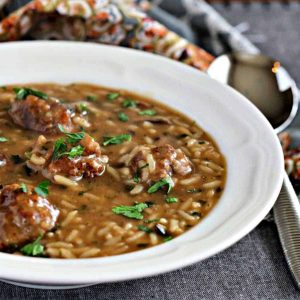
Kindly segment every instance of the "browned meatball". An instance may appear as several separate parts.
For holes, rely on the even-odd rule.
[[[59,212],[59,211],[50,204],[47,199],[36,194],[31,186],[27,186],[27,192],[24,192],[19,184],[12,184],[4,187],[0,195],[0,250],[13,246],[21,246],[28,242],[35,240],[40,235],[52,229],[55,225]]]
[[[62,124],[67,131],[73,131],[73,126],[71,120],[71,111],[65,106],[54,99],[50,99],[46,101],[30,94],[25,100],[18,100],[13,103],[9,111],[9,114],[15,123],[20,126],[24,128],[41,132],[45,132],[58,131],[57,124]]]
[[[127,158],[125,165],[129,167],[131,171],[131,176],[133,177],[139,175],[139,182],[144,182],[149,183],[153,182],[158,181],[164,178],[173,176],[173,174],[184,176],[188,174],[192,171],[192,165],[190,161],[182,151],[181,149],[176,149],[167,143],[166,145],[156,147],[156,146],[145,145],[143,146],[138,146],[132,150],[129,154],[129,161]]]
[[[47,178],[58,183],[55,177],[57,175],[63,176],[75,181],[78,181],[83,178],[92,178],[100,176],[104,173],[106,165],[108,161],[108,157],[101,154],[100,145],[89,135],[85,133],[82,139],[78,142],[77,146],[81,147],[82,152],[75,157],[71,157],[67,155],[63,155],[57,158],[53,157],[54,153],[55,142],[49,142],[45,137],[41,136],[38,139],[36,144],[33,149],[31,158],[27,161],[27,166],[35,171],[39,171]],[[64,152],[68,152],[71,147],[76,147],[76,144],[66,144],[66,148]]]

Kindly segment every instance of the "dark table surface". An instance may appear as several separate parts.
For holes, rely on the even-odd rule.
[[[0,282],[0,299],[140,299],[254,299],[294,299],[299,298],[300,294],[294,285],[283,255],[274,223],[263,221],[257,228],[232,247],[213,257],[197,264],[168,274],[154,277],[126,282],[99,285],[82,289],[62,291],[29,289],[17,287]],[[300,66],[300,4],[284,5],[274,5],[270,6],[258,4],[249,6],[237,4],[227,7],[218,4],[214,6],[233,26],[247,21],[250,25],[249,36],[265,40],[257,44],[263,52],[277,58],[284,64],[300,87],[300,74],[298,70]],[[291,126],[295,127],[300,126],[300,115]]]

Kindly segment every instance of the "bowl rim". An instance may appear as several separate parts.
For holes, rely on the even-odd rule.
[[[119,55],[133,56],[141,60],[145,60],[160,64],[172,68],[176,71],[188,74],[195,80],[201,80],[209,82],[237,100],[238,104],[249,110],[267,133],[273,144],[272,150],[275,158],[274,167],[278,173],[276,178],[273,183],[274,188],[269,194],[269,198],[261,208],[255,212],[255,216],[240,228],[237,228],[234,233],[224,238],[221,242],[211,246],[208,250],[200,254],[195,252],[191,255],[161,266],[150,266],[140,271],[136,270],[134,266],[130,269],[124,270],[119,270],[112,269],[112,272],[106,276],[100,275],[96,273],[94,278],[84,278],[84,274],[75,274],[71,276],[64,274],[55,274],[51,271],[47,273],[47,268],[51,266],[50,271],[54,268],[72,270],[78,267],[84,269],[92,267],[92,265],[97,264],[100,271],[103,264],[108,265],[113,259],[115,263],[123,261],[131,261],[134,257],[143,258],[147,258],[152,256],[155,251],[160,252],[167,255],[166,251],[178,252],[178,246],[188,252],[187,245],[180,245],[180,241],[175,243],[178,238],[167,244],[159,245],[148,249],[121,255],[102,258],[76,259],[65,260],[59,259],[50,259],[25,257],[2,253],[0,253],[0,265],[4,264],[0,271],[0,278],[7,280],[12,280],[22,282],[30,282],[38,284],[55,284],[59,285],[76,284],[92,284],[102,282],[110,282],[140,278],[151,276],[175,270],[192,264],[216,254],[231,246],[242,238],[258,225],[258,224],[270,210],[274,204],[281,188],[284,170],[283,157],[279,141],[271,126],[265,118],[252,103],[236,91],[229,87],[225,86],[210,78],[202,72],[193,68],[160,56],[147,53],[141,51],[113,46],[95,44],[78,42],[54,41],[33,41],[27,42],[23,41],[2,44],[0,50],[0,62],[1,60],[1,52],[13,49],[20,51],[32,51],[33,48],[40,48],[38,51],[55,49],[59,51],[63,51],[67,48],[71,51],[94,51],[94,48],[103,53],[107,52]],[[9,270],[10,263],[23,267],[32,264],[41,268],[41,273],[37,274],[31,274],[27,277],[17,271]],[[40,277],[42,273],[46,276],[44,278]]]

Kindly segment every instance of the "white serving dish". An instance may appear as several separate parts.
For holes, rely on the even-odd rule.
[[[17,83],[46,82],[68,83],[77,82],[93,83],[109,87],[124,89],[148,96],[172,106],[192,118],[214,138],[227,159],[228,173],[226,188],[219,202],[210,214],[197,226],[170,242],[144,250],[122,255],[102,258],[67,260],[24,257],[0,253],[0,278],[4,281],[13,282],[20,285],[49,288],[62,288],[133,279],[159,274],[183,267],[207,258],[229,247],[250,232],[264,217],[272,207],[279,193],[283,177],[283,156],[279,142],[270,125],[261,113],[244,97],[232,89],[211,79],[205,74],[197,70],[166,58],[137,51],[117,47],[75,42],[19,42],[0,44],[0,85]]]

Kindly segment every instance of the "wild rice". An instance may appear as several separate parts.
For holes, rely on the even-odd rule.
[[[74,247],[73,244],[64,242],[52,242],[50,243],[49,243],[45,246],[48,248],[65,248],[69,249]]]
[[[71,251],[67,249],[61,248],[60,251],[61,256],[64,258],[73,259],[71,258],[76,258],[76,256],[74,256],[74,255]]]
[[[80,258],[86,258],[93,257],[99,254],[101,250],[98,248],[90,248],[90,249],[84,252],[80,255]]]
[[[108,173],[111,175],[112,175],[112,177],[118,181],[120,180],[120,176],[118,172],[113,168],[111,166],[107,165],[107,169],[106,167]]]
[[[78,212],[78,210],[74,210],[74,211],[69,212],[67,216],[61,223],[61,227],[64,227],[71,223],[76,216],[77,216]]]
[[[131,237],[126,239],[127,244],[128,243],[131,243],[139,239],[144,236],[145,236],[146,233],[144,232],[138,232],[132,236]]]
[[[121,242],[122,236],[120,235],[118,236],[117,236],[107,240],[104,244],[104,246],[111,246],[117,244],[120,240]]]
[[[46,250],[46,254],[47,254],[51,257],[59,257],[60,255],[60,250],[56,248],[47,248]]]
[[[65,200],[62,200],[61,203],[62,205],[68,208],[72,209],[76,209],[76,206],[72,204]]]
[[[195,218],[184,211],[183,210],[179,210],[178,213],[181,217],[188,221],[195,221]]]
[[[138,184],[130,191],[131,196],[132,195],[135,195],[141,193],[143,191],[144,187],[142,185]]]
[[[153,245],[156,245],[158,242],[158,238],[156,234],[154,233],[150,233],[149,235],[150,239],[150,243]]]
[[[65,186],[69,187],[73,186],[77,186],[78,184],[78,183],[63,176],[59,175],[54,175],[54,181],[59,184]]]
[[[197,182],[201,179],[200,178],[199,176],[195,176],[193,177],[181,180],[180,183],[182,185],[189,185]]]
[[[180,205],[179,209],[183,210],[184,211],[188,210],[192,204],[193,200],[193,198],[188,198],[187,200],[183,202],[184,203]]]
[[[220,180],[216,180],[211,182],[210,182],[203,184],[202,184],[201,188],[204,189],[210,189],[219,187],[221,185],[221,181]]]
[[[67,241],[65,242],[71,242],[78,236],[79,232],[79,231],[75,229],[73,230],[72,230],[68,236],[67,236],[65,240]]]

